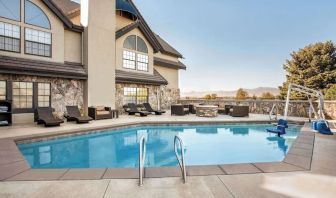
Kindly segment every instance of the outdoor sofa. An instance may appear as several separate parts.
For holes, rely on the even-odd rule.
[[[174,115],[183,116],[190,113],[189,110],[189,108],[186,108],[184,105],[180,104],[174,104],[176,105],[171,105],[171,115]]]
[[[229,115],[233,117],[245,117],[249,116],[249,106],[232,106],[231,110],[230,111]]]
[[[98,106],[96,107],[89,107],[88,109],[88,113],[89,117],[93,118],[94,120],[111,119],[112,119],[113,115],[112,111],[110,107]]]

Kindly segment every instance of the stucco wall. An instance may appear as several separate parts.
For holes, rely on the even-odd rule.
[[[165,67],[163,67],[155,65],[156,66],[154,66],[157,71],[168,81],[168,85],[167,86],[168,88],[177,89],[179,88],[179,70],[177,69],[173,69]]]
[[[71,62],[82,63],[82,35],[83,34],[75,32],[66,30],[65,31],[64,51],[65,61]]]
[[[1,51],[0,52],[1,55],[17,57],[33,59],[48,61],[59,62],[64,62],[64,40],[65,42],[64,35],[64,27],[63,22],[59,19],[51,12],[42,1],[38,0],[30,0],[42,9],[48,17],[51,25],[51,30],[46,29],[31,25],[25,24],[23,19],[20,23],[16,21],[0,18],[0,21],[16,25],[21,26],[21,53],[17,53]],[[52,32],[52,57],[46,57],[24,54],[24,42],[25,42],[24,27],[25,27],[46,32]],[[21,19],[25,18],[24,17],[24,1],[21,1]]]
[[[198,104],[202,103],[213,104],[219,104],[222,108],[226,105],[243,105],[250,106],[250,112],[258,114],[269,114],[273,104],[277,104],[279,110],[278,114],[283,115],[284,113],[285,105],[285,101],[275,100],[231,100],[221,99],[215,100],[195,99],[182,99],[178,101],[183,104]],[[308,110],[309,106],[310,106],[308,101],[291,101],[288,114],[290,116],[305,117],[309,117]],[[327,117],[332,119],[336,119],[336,101],[325,101],[325,112]],[[314,106],[317,106],[317,103],[314,103]]]
[[[147,41],[145,37],[139,29],[133,29],[133,30],[124,35],[116,40],[116,67],[118,70],[122,70],[132,72],[138,72],[142,73],[153,74],[153,49],[149,42]],[[124,47],[123,49],[123,44],[126,38],[131,35],[135,35],[141,37],[145,42],[147,46],[148,50],[149,61],[148,68],[148,72],[146,71],[141,71],[130,69],[123,68],[123,56],[122,58]]]
[[[164,59],[176,62],[177,62],[180,60],[176,57],[172,56],[164,54],[163,54],[160,52],[156,53],[153,55],[158,58]]]
[[[134,22],[134,21],[127,18],[119,15],[117,13],[116,15],[116,30],[118,30],[128,25],[129,25]]]
[[[85,90],[85,98],[87,98],[86,105],[93,106],[105,105],[114,108],[115,106],[115,56],[115,28],[116,24],[115,17],[115,8],[116,4],[115,0],[100,0],[99,3],[92,1],[88,1],[88,25],[85,29],[84,38],[85,44],[84,61],[88,74],[88,78]],[[87,15],[83,13],[80,15],[84,16]],[[86,12],[82,8],[81,12]]]

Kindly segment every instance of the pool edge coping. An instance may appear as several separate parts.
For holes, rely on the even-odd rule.
[[[279,162],[250,163],[240,164],[209,165],[195,166],[187,166],[187,175],[190,176],[228,175],[245,174],[271,173],[282,172],[307,171],[311,170],[311,165],[313,154],[315,139],[315,132],[309,127],[311,123],[305,123],[300,131],[300,132],[283,161]],[[138,178],[138,168],[104,168],[100,169],[100,172],[95,169],[84,168],[82,169],[32,169],[17,147],[13,150],[20,153],[23,160],[16,161],[11,163],[0,165],[0,172],[7,172],[6,176],[0,175],[0,181],[49,181],[72,180],[87,180],[110,179],[134,179]],[[181,173],[179,167],[159,167],[157,168],[145,168],[145,178],[179,177],[181,177]],[[134,127],[134,125],[138,125],[142,126],[147,125],[182,124],[211,124],[218,123],[216,124],[240,123],[238,122],[208,122],[150,122],[130,124],[126,127],[124,125],[120,128]],[[0,141],[10,141],[16,145],[16,142],[21,140],[9,139],[1,139]],[[242,123],[268,123],[265,121],[251,121],[249,122],[239,122]],[[309,156],[303,155],[298,151],[308,151]],[[10,166],[7,165],[21,163],[20,167]],[[95,129],[98,131],[109,129],[112,127],[104,127],[104,129]],[[2,168],[7,166],[7,170],[1,170]],[[72,134],[81,132],[75,131],[74,130]],[[114,125],[113,129],[118,127]],[[88,130],[80,130],[82,132]],[[12,174],[8,174],[11,170]],[[68,176],[72,174],[75,176]],[[102,171],[103,173],[99,176]]]

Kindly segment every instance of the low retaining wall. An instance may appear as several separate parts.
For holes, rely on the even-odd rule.
[[[245,105],[250,107],[250,113],[263,114],[269,114],[273,104],[277,104],[279,112],[278,113],[282,115],[284,114],[285,105],[286,101],[280,100],[240,100],[218,99],[211,100],[199,99],[180,99],[178,103],[185,104],[198,104],[202,103],[211,104],[218,104],[223,107],[226,105]],[[302,100],[291,101],[289,108],[288,115],[298,117],[308,117],[309,102]],[[325,101],[325,112],[327,117],[332,119],[336,119],[336,101]],[[316,101],[313,105],[317,107]]]

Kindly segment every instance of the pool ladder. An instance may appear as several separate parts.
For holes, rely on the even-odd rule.
[[[140,140],[139,147],[139,186],[143,186],[144,169],[145,160],[146,156],[146,139],[145,135],[143,135]]]
[[[174,146],[175,154],[179,163],[180,168],[181,168],[183,181],[185,184],[187,180],[185,164],[184,151],[184,145],[182,140],[177,134],[174,139]],[[179,157],[178,150],[178,146],[177,146],[178,144],[181,150],[181,157]]]
[[[184,145],[182,140],[177,134],[174,139],[174,148],[175,154],[179,163],[179,165],[181,169],[183,181],[185,184],[187,180],[185,164],[184,151]],[[140,187],[143,186],[144,168],[145,161],[146,157],[146,139],[145,135],[143,135],[140,140],[139,145],[139,185]],[[179,157],[178,150],[179,146],[181,150],[181,157]]]

